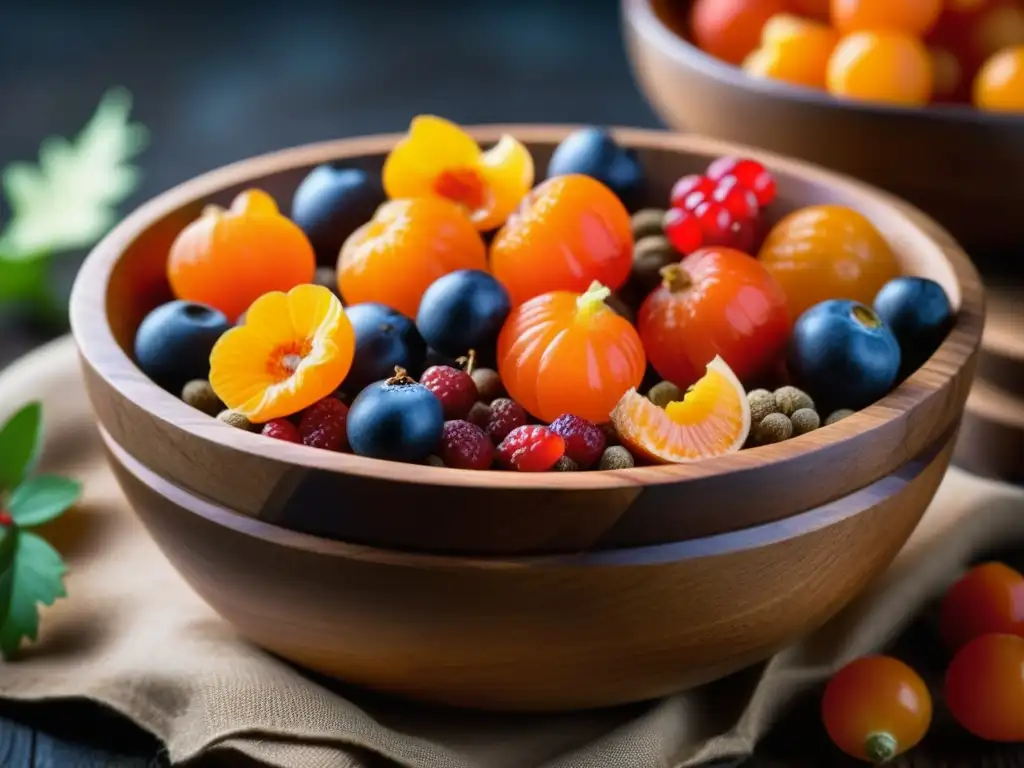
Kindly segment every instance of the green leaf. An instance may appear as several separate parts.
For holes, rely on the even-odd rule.
[[[50,259],[48,253],[41,253],[29,258],[14,259],[0,253],[0,302],[11,302],[20,301],[34,303],[44,300],[49,294],[49,275]]]
[[[13,527],[7,530],[4,540],[0,545],[0,553],[9,547],[12,553],[8,563],[0,573],[0,607],[7,606],[0,618],[0,654],[8,658],[18,649],[23,638],[34,641],[38,638],[39,620],[38,604],[51,605],[59,598],[67,595],[62,579],[66,571],[66,567],[59,553],[42,538],[33,533]]]
[[[41,144],[38,166],[26,163],[12,163],[3,171],[2,182],[13,216],[0,238],[0,249],[14,259],[29,259],[41,251],[61,252],[92,246],[116,221],[116,207],[138,186],[139,170],[128,162],[143,149],[149,139],[143,126],[130,122],[131,96],[125,89],[113,89],[105,94],[91,120],[73,141],[60,137],[49,137]]]
[[[9,419],[0,429],[0,491],[10,491],[16,488],[33,468],[38,457],[41,446],[42,424],[41,403],[31,402],[24,406]]]
[[[37,526],[53,520],[72,506],[81,494],[81,485],[76,481],[53,475],[39,475],[26,480],[14,490],[7,501],[7,509],[15,524],[22,528]]]

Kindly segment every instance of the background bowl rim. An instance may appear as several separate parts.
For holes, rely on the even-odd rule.
[[[752,147],[668,131],[617,127],[609,128],[622,143],[635,148],[708,155],[743,154],[789,175],[858,196],[872,198],[892,209],[890,214],[934,246],[951,268],[961,294],[956,323],[931,359],[882,399],[827,428],[827,439],[817,429],[815,441],[791,440],[687,464],[644,466],[618,470],[565,473],[519,473],[496,470],[478,471],[402,463],[338,453],[268,439],[259,434],[242,431],[212,417],[196,420],[196,410],[148,379],[116,341],[105,310],[111,275],[125,250],[157,221],[232,187],[254,184],[258,178],[304,167],[386,153],[404,134],[390,133],[312,143],[247,158],[194,177],[150,199],[124,218],[89,254],[76,277],[70,300],[71,328],[80,356],[109,386],[170,429],[188,437],[252,455],[269,458],[300,469],[315,469],[400,483],[513,490],[594,491],[676,483],[811,456],[845,440],[880,430],[941,391],[934,380],[947,385],[978,350],[984,319],[984,303],[980,279],[971,261],[949,234],[936,223],[933,231],[943,234],[943,243],[921,228],[915,218],[933,223],[926,215],[884,191],[819,166]],[[486,144],[509,132],[526,143],[555,144],[571,131],[588,126],[573,124],[509,124],[468,126],[466,130]],[[940,352],[950,359],[938,365],[934,364]],[[930,379],[930,386],[916,385]]]
[[[767,78],[759,78],[748,75],[739,67],[723,61],[707,53],[668,27],[655,11],[650,0],[620,0],[623,17],[645,40],[658,46],[659,50],[676,61],[699,70],[702,74],[728,85],[758,92],[764,95],[828,108],[849,109],[871,117],[919,117],[925,119],[933,117],[964,125],[983,126],[1016,127],[1024,131],[1024,116],[1012,113],[983,111],[972,106],[943,103],[918,107],[872,102],[839,99],[817,89]]]

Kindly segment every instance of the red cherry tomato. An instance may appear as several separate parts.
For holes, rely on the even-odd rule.
[[[757,259],[732,248],[702,248],[688,256],[679,264],[666,267],[664,283],[647,297],[637,315],[637,327],[650,363],[663,378],[685,388],[703,376],[707,364],[719,354],[741,381],[765,370],[779,357],[789,337],[791,326],[785,293]]]
[[[971,640],[982,635],[994,633],[1012,634],[1024,637],[1024,575],[1002,563],[993,562],[980,565],[972,569],[949,588],[941,604],[940,625],[943,641],[951,651],[955,652]]]
[[[907,751],[920,742],[927,732],[932,717],[932,699],[921,677],[899,660],[884,656],[869,656],[854,661],[835,674],[826,687],[822,702],[823,722],[831,740],[843,751],[853,757],[875,763],[881,763]]]
[[[946,675],[946,704],[958,722],[975,736],[989,741],[1012,742],[1024,741],[1024,639],[1015,635],[989,634],[974,639],[960,650],[949,665]]]

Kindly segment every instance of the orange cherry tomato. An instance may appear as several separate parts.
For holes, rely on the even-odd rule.
[[[976,736],[989,741],[1004,742],[1024,741],[1024,638],[1014,635],[991,634],[978,637],[971,641],[958,652],[947,669],[945,695],[947,706],[957,721],[967,730]]]
[[[822,718],[830,738],[842,751],[855,758],[875,763],[882,763],[911,749],[923,739],[930,725],[932,714],[932,700],[927,687],[919,675],[899,660],[885,656],[870,656],[853,661],[834,675],[827,685],[822,702]]]
[[[788,10],[785,0],[696,0],[691,9],[691,28],[694,40],[699,47],[716,58],[738,65],[758,46],[765,23],[773,16]]]
[[[743,69],[751,75],[770,78],[805,86],[823,89],[826,83],[826,72],[829,59],[838,39],[838,34],[827,25],[787,14],[773,16],[764,27],[761,46],[744,60]]]
[[[949,588],[941,604],[940,625],[943,640],[951,651],[956,651],[968,642],[982,635],[994,633],[1013,634],[1024,637],[1024,575],[1002,563],[993,562],[975,566]]]
[[[899,274],[898,262],[887,242],[869,220],[855,209],[837,205],[817,205],[796,210],[778,222],[768,234],[759,253],[760,260],[781,286],[787,297],[793,321],[808,308],[827,299],[850,299],[870,306],[884,284]]]
[[[982,67],[978,73],[973,86],[974,102],[978,108],[990,111],[1024,114],[1024,45],[1013,48],[1009,48],[991,57]]]
[[[742,382],[766,370],[779,358],[789,338],[791,325],[785,293],[759,260],[737,250],[728,248],[706,248],[695,251],[678,264],[665,267],[663,283],[648,296],[637,314],[637,327],[649,361],[661,377],[684,389],[704,376],[706,365],[719,355]]]
[[[617,196],[601,182],[585,175],[571,174],[552,178],[542,183],[526,196],[518,212],[511,215],[492,243],[490,253],[492,273],[508,290],[514,306],[536,296],[553,291],[585,292],[594,280],[614,291],[625,283],[631,271],[633,243],[630,215]]]
[[[829,60],[826,76],[827,89],[834,95],[856,100],[912,106],[925,105],[931,98],[933,86],[932,62],[928,50],[916,36],[902,32],[859,31],[848,34],[839,41]]]
[[[831,20],[834,27],[844,34],[859,31],[898,32],[914,36],[923,36],[935,26],[943,9],[942,0],[831,0]]]
[[[548,423],[569,412],[598,424],[608,422],[612,410],[625,392],[641,383],[646,367],[642,343],[634,327],[603,302],[611,292],[596,283],[585,294],[557,291],[537,296],[513,309],[500,332],[497,347],[498,372],[508,394],[534,416]]]

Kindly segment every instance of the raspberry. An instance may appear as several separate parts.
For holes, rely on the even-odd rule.
[[[467,421],[461,420],[454,420],[445,422],[439,447],[439,455],[446,466],[459,469],[482,470],[489,469],[493,462],[494,454],[494,447],[487,435],[481,428]]]
[[[508,398],[498,398],[491,403],[489,417],[485,429],[493,443],[498,444],[502,441],[515,429],[527,425],[528,417],[524,409],[516,402]]]
[[[335,397],[329,396],[315,403],[304,411],[299,422],[299,429],[304,445],[334,451],[345,451],[348,447],[346,424],[348,407]]]
[[[549,429],[563,438],[565,442],[565,455],[582,469],[587,469],[599,460],[606,446],[606,441],[604,433],[600,428],[591,422],[580,417],[570,414],[564,414],[550,424]]]
[[[491,416],[491,409],[488,404],[481,402],[476,402],[465,419],[485,431]]]
[[[437,397],[442,403],[445,418],[449,420],[464,419],[479,396],[476,384],[470,374],[456,368],[444,365],[436,365],[427,369],[422,375],[420,383]]]
[[[562,437],[546,427],[538,425],[528,425],[516,428],[502,441],[497,450],[498,461],[507,468],[523,472],[542,472],[551,469],[565,453],[565,442]]]
[[[286,419],[274,419],[264,424],[261,431],[262,435],[276,439],[301,444],[302,442],[302,436],[297,427],[292,423]]]

